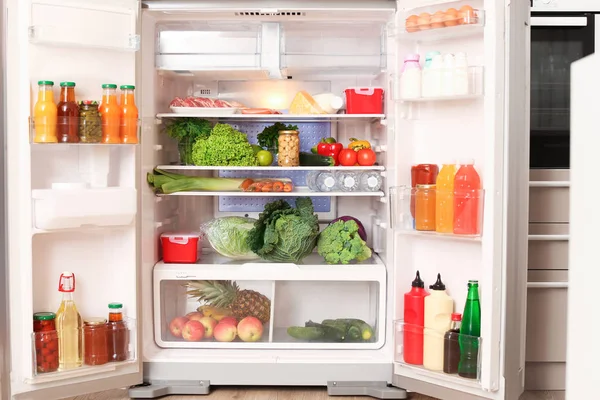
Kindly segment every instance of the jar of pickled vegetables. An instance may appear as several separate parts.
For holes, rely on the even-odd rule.
[[[86,100],[79,103],[79,138],[81,143],[100,143],[102,138],[102,124],[99,112],[99,106],[98,101]]]
[[[107,326],[106,319],[102,318],[88,318],[84,320],[83,332],[84,354],[84,364],[89,365],[99,365],[106,364],[108,361]]]
[[[58,337],[55,325],[55,321],[56,315],[51,312],[41,312],[33,314],[36,357],[36,369],[38,373],[44,373],[57,371],[59,366],[58,351]]]
[[[279,131],[278,142],[278,166],[288,167],[299,166],[300,145],[299,132],[295,130],[283,130]]]

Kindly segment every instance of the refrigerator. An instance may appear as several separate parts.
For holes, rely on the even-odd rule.
[[[9,373],[10,369],[8,341],[8,291],[6,269],[7,269],[6,256],[6,214],[5,191],[3,190],[0,199],[0,226],[2,226],[0,245],[0,253],[2,257],[0,261],[0,322],[1,327],[0,331],[0,359],[2,359],[0,366],[0,398],[9,398]],[[5,105],[5,89],[6,84],[5,65],[5,30],[6,24],[5,3],[3,0],[0,15],[0,74],[2,77],[2,83],[0,91],[0,138],[3,150],[0,155],[0,175],[4,183],[6,180],[5,151],[6,118]]]
[[[6,141],[7,271],[10,324],[10,392],[14,399],[61,398],[128,386],[131,398],[152,398],[166,394],[205,394],[218,385],[326,386],[331,395],[367,394],[377,398],[406,398],[407,390],[445,399],[517,399],[523,389],[527,253],[529,122],[529,8],[527,2],[417,0],[336,1],[262,1],[8,0],[6,81],[7,115]],[[337,217],[350,216],[361,221],[372,256],[349,264],[328,264],[316,250],[298,262],[269,262],[262,259],[236,260],[219,255],[203,234],[196,263],[164,263],[161,234],[205,231],[208,222],[227,217],[258,218],[268,203],[281,198],[293,204],[298,197],[310,197],[322,233]],[[305,153],[329,136],[348,147],[351,138],[368,140],[377,164],[357,166],[225,167],[181,165],[182,148],[167,132],[180,118],[205,119],[243,132],[250,143],[276,122],[297,126],[300,150]],[[472,377],[466,377],[405,361],[414,348],[414,322],[406,321],[404,299],[418,271],[428,293],[439,273],[452,302],[433,331],[421,328],[420,338],[440,346],[451,312],[464,313],[469,281],[478,281],[481,312],[480,333],[471,338]],[[62,82],[74,82],[79,109],[79,138],[89,120],[83,114],[101,100],[104,84],[135,85],[138,144],[82,143],[47,143],[49,136],[68,125],[39,112],[39,86],[58,103]],[[453,164],[472,159],[482,185],[472,188],[471,208],[477,213],[474,233],[440,233],[421,227],[412,205],[422,207],[421,187],[412,187],[411,169],[421,164]],[[224,308],[236,316],[246,309],[262,309],[259,339],[247,341],[239,323],[235,340],[182,338],[175,320],[206,312],[211,302],[185,292],[199,282],[224,285],[230,296]],[[59,310],[59,277],[69,277],[74,273],[72,297],[86,323],[83,328],[84,365],[56,371],[56,331],[38,332],[32,315]],[[292,179],[287,192],[189,191],[157,194],[147,180],[154,170],[204,177]],[[86,346],[92,316],[106,319],[112,302],[123,304],[127,331],[125,356],[114,362],[88,361]],[[321,336],[326,320],[360,320],[369,334],[355,341]],[[430,52],[434,51],[434,84],[426,89],[403,76],[405,58],[416,54],[424,72]],[[322,113],[288,111],[299,96],[300,110],[327,108],[313,101],[320,93],[342,98],[341,110]],[[174,99],[224,100],[230,107],[175,107]],[[383,184],[375,190],[344,186],[348,178],[358,181],[368,173]],[[336,181],[332,192],[309,188],[309,175]],[[366,98],[384,108],[361,113],[354,102]],[[305,333],[312,322],[318,325],[315,338],[298,338],[293,328]],[[281,114],[247,114],[242,106],[275,110]]]

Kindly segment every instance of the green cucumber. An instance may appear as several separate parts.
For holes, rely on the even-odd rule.
[[[315,328],[323,330],[324,334],[325,335],[321,338],[325,341],[329,341],[338,342],[345,340],[345,332],[342,330],[335,327],[316,323],[312,321],[309,321],[304,324],[308,328]]]
[[[373,330],[371,326],[365,322],[359,319],[339,319],[335,321],[345,322],[359,329],[361,333],[362,340],[367,341],[371,341],[374,335]]]
[[[335,166],[335,161],[333,157],[325,156],[317,154],[313,154],[304,152],[300,152],[299,159],[300,166]]]
[[[307,327],[291,326],[293,327],[288,327],[287,331],[288,335],[294,338],[302,340],[315,340],[322,339],[325,334],[324,330],[318,327]]]

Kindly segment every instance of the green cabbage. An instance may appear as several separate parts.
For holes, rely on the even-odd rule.
[[[250,260],[260,258],[250,248],[247,242],[248,234],[254,228],[255,219],[242,217],[231,216],[218,218],[212,220],[203,226],[203,230],[215,251],[226,257],[238,260]]]

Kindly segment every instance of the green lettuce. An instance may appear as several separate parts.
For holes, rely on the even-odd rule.
[[[228,217],[217,218],[204,225],[202,229],[214,250],[220,254],[226,257],[238,260],[250,260],[260,258],[249,248],[247,240],[249,232],[253,229],[256,219],[232,216]]]

